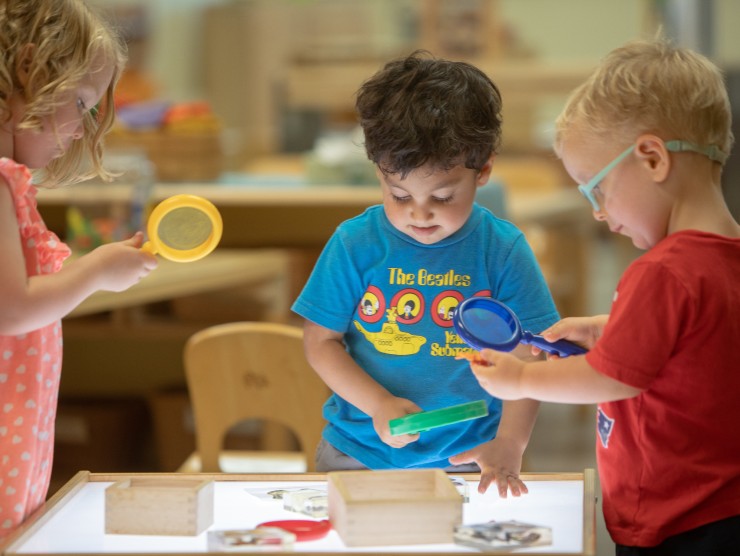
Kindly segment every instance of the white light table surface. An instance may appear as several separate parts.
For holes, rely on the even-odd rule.
[[[103,474],[81,471],[61,489],[20,529],[1,548],[3,554],[195,554],[207,552],[207,532],[191,537],[181,536],[104,535],[104,490],[121,479],[143,477],[198,477],[215,480],[214,523],[209,529],[249,529],[266,520],[281,519],[311,519],[282,509],[282,502],[259,494],[275,489],[296,488],[326,488],[326,474],[285,475],[181,474]],[[523,474],[530,492],[522,497],[501,499],[493,488],[483,496],[477,492],[479,474],[459,474],[469,482],[470,502],[463,505],[463,523],[478,523],[493,520],[515,520],[553,527],[553,545],[519,550],[514,553],[542,554],[595,555],[595,513],[594,472],[588,469],[581,473]],[[477,553],[477,550],[453,544],[435,544],[367,547],[348,549],[334,530],[324,539],[294,544],[294,551],[318,554],[345,552],[360,552],[366,554],[408,553],[421,554]]]

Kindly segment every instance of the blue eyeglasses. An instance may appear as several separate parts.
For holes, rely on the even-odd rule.
[[[596,189],[609,172],[630,154],[633,150],[635,146],[631,145],[584,185],[579,185],[578,189],[591,204],[595,213],[601,210],[594,194],[594,189]],[[683,152],[688,151],[700,153],[717,162],[724,163],[728,155],[715,145],[711,145],[707,147],[702,147],[686,141],[678,140],[672,140],[665,143],[667,150],[673,152]]]

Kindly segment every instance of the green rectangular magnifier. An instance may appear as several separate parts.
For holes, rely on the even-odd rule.
[[[406,434],[414,434],[438,427],[450,425],[473,419],[479,418],[488,415],[488,408],[484,399],[440,409],[420,412],[388,421],[392,437]]]

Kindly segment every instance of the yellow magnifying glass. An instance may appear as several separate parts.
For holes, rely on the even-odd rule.
[[[148,220],[147,229],[149,240],[142,246],[142,250],[154,254],[158,254],[170,260],[178,262],[192,262],[208,255],[217,245],[221,239],[223,228],[222,218],[216,207],[209,201],[196,195],[180,194],[165,199],[154,208]]]

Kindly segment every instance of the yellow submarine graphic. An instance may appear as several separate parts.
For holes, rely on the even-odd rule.
[[[416,354],[422,345],[426,343],[426,338],[410,334],[400,330],[396,321],[397,312],[395,306],[387,311],[387,322],[383,324],[381,331],[377,332],[370,332],[363,328],[359,322],[353,321],[355,326],[364,336],[367,340],[373,344],[377,351],[387,354],[402,355],[409,355]]]

